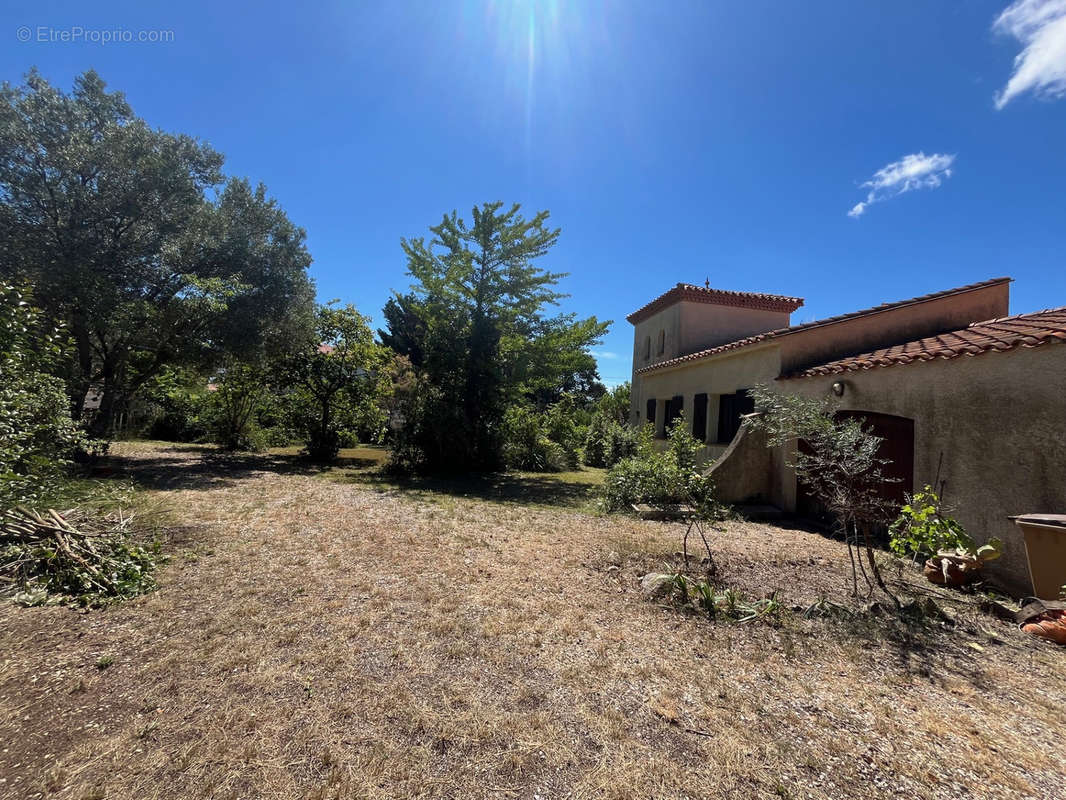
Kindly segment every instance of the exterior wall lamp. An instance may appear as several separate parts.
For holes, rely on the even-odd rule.
[[[843,396],[845,389],[845,383],[841,381],[837,381],[832,384],[831,388],[834,395],[839,397]]]

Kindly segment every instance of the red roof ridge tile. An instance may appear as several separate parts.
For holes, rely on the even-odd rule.
[[[900,344],[889,348],[839,359],[805,369],[780,379],[793,379],[829,375],[912,363],[916,360],[953,359],[963,355],[974,356],[990,352],[1005,352],[1021,347],[1032,348],[1055,342],[1066,342],[1066,306],[971,323],[961,329]],[[950,337],[957,342],[949,345],[945,337]]]
[[[768,293],[727,290],[679,282],[673,287],[627,316],[627,321],[634,324],[649,317],[658,311],[682,300],[714,304],[790,313],[803,305],[803,298]]]
[[[1030,318],[1041,315],[1050,314],[1066,313],[1066,306],[1058,306],[1031,312],[1028,312],[980,321],[970,323],[967,327],[971,328],[1019,320],[1023,318]]]

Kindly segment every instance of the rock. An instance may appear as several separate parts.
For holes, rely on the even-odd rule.
[[[885,606],[880,601],[873,601],[867,605],[866,610],[867,613],[873,616],[884,616],[887,610]]]
[[[668,574],[658,573],[647,573],[641,580],[641,590],[643,594],[651,598],[661,597],[669,594],[673,587],[673,576]]]

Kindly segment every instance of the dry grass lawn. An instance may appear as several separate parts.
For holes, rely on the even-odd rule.
[[[872,618],[860,624],[787,615],[778,625],[714,623],[641,596],[638,575],[675,560],[680,527],[521,503],[521,491],[472,491],[467,498],[422,487],[395,487],[354,477],[363,464],[323,476],[282,457],[226,461],[193,448],[135,445],[119,449],[129,473],[151,485],[183,528],[166,546],[173,555],[156,592],[101,612],[0,605],[0,798],[123,798],[600,798],[1066,798],[1066,653],[979,613],[960,611],[955,626],[909,627]],[[812,533],[750,523],[731,523],[714,541],[723,581],[757,596],[778,588],[787,604],[807,605],[823,594],[845,601],[843,546]]]

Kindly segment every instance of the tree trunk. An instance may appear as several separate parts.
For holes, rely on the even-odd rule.
[[[82,420],[85,400],[91,388],[92,370],[92,358],[87,327],[83,314],[77,312],[72,319],[72,331],[77,350],[79,373],[71,384],[71,414],[73,419]]]
[[[117,406],[117,388],[114,378],[113,366],[105,363],[102,373],[102,393],[99,407],[93,420],[90,430],[93,435],[99,438],[106,439],[112,435],[113,431],[115,411]]]
[[[876,562],[868,531],[864,526],[863,533],[864,543],[867,557],[871,571],[879,588],[885,594],[891,599],[898,610],[901,606],[900,601],[886,586]]]

